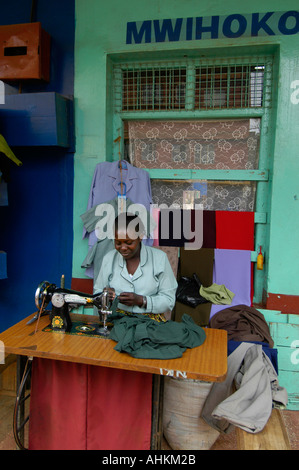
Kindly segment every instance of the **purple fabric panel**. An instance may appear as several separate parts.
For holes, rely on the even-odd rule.
[[[214,260],[213,283],[221,285],[223,284],[236,295],[230,305],[218,305],[212,304],[210,317],[221,310],[228,307],[242,304],[250,306],[251,304],[251,251],[247,250],[214,249]]]

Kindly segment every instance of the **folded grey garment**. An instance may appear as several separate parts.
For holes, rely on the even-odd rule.
[[[226,433],[230,432],[233,426],[237,426],[246,431],[252,433],[260,432],[265,426],[272,412],[273,402],[280,403],[283,405],[287,405],[287,392],[283,387],[279,387],[276,372],[270,360],[262,349],[262,345],[243,342],[228,358],[228,372],[225,381],[221,383],[214,384],[202,410],[202,417],[206,422],[219,431]],[[234,393],[231,392],[234,384],[237,389]]]

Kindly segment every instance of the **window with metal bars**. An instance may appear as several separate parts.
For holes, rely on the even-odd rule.
[[[183,65],[175,64],[160,65],[142,64],[137,65],[127,64],[122,64],[115,67],[114,83],[115,89],[115,105],[120,112],[136,111],[170,111],[224,109],[258,108],[270,106],[271,98],[271,77],[272,67],[270,58],[260,59],[254,61],[231,64],[219,63],[215,60],[207,64],[197,63],[193,61]]]
[[[157,69],[156,68],[143,70],[122,70],[122,110],[127,111],[159,110],[184,109],[185,105],[186,75],[186,69],[182,68],[173,69],[162,68]]]
[[[241,65],[239,66],[219,66],[197,67],[195,77],[196,77],[195,88],[195,109],[226,108],[246,108],[259,107],[263,106],[264,66],[250,65]]]
[[[134,165],[149,170],[154,204],[189,208],[196,204],[203,204],[204,210],[255,211],[255,246],[263,246],[267,243],[264,224],[268,218],[265,210],[267,203],[269,154],[271,135],[268,131],[268,124],[271,113],[273,77],[273,57],[266,56],[207,58],[167,61],[118,63],[113,65],[113,122],[115,142],[120,142],[119,136],[123,137],[123,148],[113,146],[113,158],[123,157]],[[260,303],[263,293],[263,275],[258,271],[254,275],[255,301]]]

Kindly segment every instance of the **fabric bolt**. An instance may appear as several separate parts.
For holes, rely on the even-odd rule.
[[[214,263],[213,282],[220,285],[224,284],[229,290],[235,294],[234,298],[232,300],[231,305],[233,306],[241,304],[251,305],[251,252],[246,250],[238,250],[214,249]],[[223,309],[223,305],[217,305],[213,304],[211,307],[211,317],[216,313]]]
[[[30,411],[29,450],[150,450],[152,397],[152,375],[134,371],[130,371],[38,358],[34,358],[32,369]]]
[[[263,351],[261,345],[243,342],[228,356],[228,370],[226,378],[224,382],[213,384],[212,388],[206,400],[202,410],[201,417],[211,426],[221,432],[226,433],[230,432],[234,425],[250,433],[258,433],[264,428],[271,414],[273,406],[286,406],[288,400],[286,390],[279,386],[277,374],[271,362],[268,357]],[[234,383],[237,390],[232,393]]]
[[[268,343],[270,347],[273,347],[274,343],[270,333],[269,327],[265,320],[263,314],[253,307],[250,307],[246,305],[237,305],[222,310],[212,317],[209,324],[211,328],[223,329],[227,331],[228,336],[228,340],[245,341],[259,341]]]
[[[203,213],[203,241],[202,248],[216,248],[216,211],[208,210],[204,210]]]
[[[202,236],[197,235],[198,240],[202,242],[200,246],[196,249],[205,248],[216,248],[216,220],[215,211],[204,211],[200,209],[159,209],[159,217],[155,216],[158,223],[158,241],[154,241],[161,246],[173,246],[184,247],[186,243],[196,242],[195,238],[187,235],[192,231],[197,230],[202,230]],[[169,225],[169,236],[165,238],[162,238],[162,232],[163,228],[168,235],[168,223]],[[202,219],[198,218],[197,227],[195,224],[195,218],[199,213],[198,217],[202,217]],[[172,218],[172,211],[177,211],[174,216]],[[177,232],[179,236],[175,236]]]
[[[254,250],[254,212],[248,212],[220,211],[216,211],[216,248],[223,249],[248,250]]]
[[[101,292],[106,286],[114,288],[117,296],[122,292],[133,292],[139,295],[146,296],[147,302],[147,307],[143,308],[136,306],[129,306],[119,303],[119,308],[125,310],[136,313],[163,313],[173,309],[175,302],[175,294],[177,286],[177,282],[167,256],[163,251],[153,247],[149,247],[141,244],[140,259],[140,263],[132,277],[127,270],[126,262],[120,253],[115,249],[109,252],[104,258],[100,272],[95,282],[94,288],[94,292]]]
[[[203,248],[196,250],[182,248],[180,251],[180,276],[192,276],[194,272],[196,273],[203,286],[210,286],[213,282],[214,256],[214,249]]]
[[[203,239],[203,215],[204,211],[200,209],[165,209],[161,208],[160,211],[158,232],[159,234],[159,246],[165,246],[188,247],[188,244],[199,249],[202,247]]]
[[[196,325],[190,316],[184,315],[181,322],[177,322],[170,320],[166,322],[157,322],[143,315],[136,314],[128,316],[120,314],[110,316],[114,326],[113,325],[109,338],[117,342],[117,344],[114,349],[120,352],[125,352],[136,358],[157,359],[172,359],[181,357],[187,348],[193,348],[199,346],[205,341],[206,335],[204,331],[200,326]]]
[[[207,287],[205,287],[201,286],[199,292],[201,296],[212,303],[222,305],[231,304],[235,294],[228,289],[227,289],[225,285],[219,285],[215,283],[214,282],[211,286]]]

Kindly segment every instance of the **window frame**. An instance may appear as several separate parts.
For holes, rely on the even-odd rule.
[[[273,55],[267,55],[262,57],[233,57],[221,59],[213,58],[202,61],[197,60],[161,61],[143,61],[144,66],[149,64],[153,67],[160,66],[186,67],[186,100],[184,109],[161,110],[157,109],[148,111],[123,111],[121,105],[121,94],[122,66],[127,67],[131,65],[142,69],[142,62],[138,60],[138,65],[132,61],[120,62],[112,65],[113,87],[112,110],[112,134],[113,138],[112,153],[112,160],[117,160],[124,155],[124,122],[131,120],[193,120],[216,119],[260,118],[260,135],[259,166],[257,170],[190,170],[185,168],[173,169],[147,169],[151,179],[232,181],[256,181],[255,228],[255,249],[252,253],[251,258],[255,263],[261,245],[266,252],[268,236],[268,217],[269,193],[270,187],[269,178],[271,143],[272,134],[270,130],[271,126],[271,104],[273,97]],[[199,62],[201,66],[225,64],[241,65],[250,63],[255,64],[264,63],[265,69],[264,97],[265,101],[262,106],[245,108],[195,109],[195,86],[196,80],[195,69]],[[266,282],[264,273],[255,269],[254,284],[254,303],[261,303]]]

